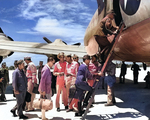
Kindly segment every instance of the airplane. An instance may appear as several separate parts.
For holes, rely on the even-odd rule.
[[[117,43],[114,49],[114,60],[126,61],[135,62],[149,62],[150,60],[150,6],[150,1],[148,0],[97,0],[98,8],[95,13],[86,30],[85,36],[84,39],[84,44],[86,48],[86,50],[89,55],[93,55],[102,50],[100,46],[101,46],[103,41],[100,39],[95,39],[94,35],[98,35],[100,34],[96,31],[100,31],[100,24],[101,20],[105,17],[107,12],[112,10],[114,11],[116,15],[114,21],[112,22],[116,24],[115,25],[119,26],[122,21],[125,25],[125,26],[122,33],[121,33]]]
[[[11,41],[13,40],[7,37],[9,36],[5,36],[3,32],[0,32],[0,58],[1,60],[5,57],[12,54],[12,53],[16,51],[19,52],[25,52],[39,54],[43,54],[47,55],[51,54],[55,54],[55,55],[61,52],[72,54],[78,54],[79,58],[86,54],[93,55],[102,50],[100,47],[102,42],[99,38],[99,40],[95,40],[94,35],[96,35],[98,30],[100,30],[100,29],[99,25],[101,21],[105,16],[107,12],[113,10],[116,14],[114,23],[114,25],[115,23],[118,27],[122,21],[124,22],[125,26],[125,27],[119,38],[118,42],[114,49],[114,60],[140,62],[149,62],[150,60],[150,55],[149,53],[150,49],[149,44],[150,46],[150,9],[149,4],[150,6],[150,1],[142,0],[97,0],[98,6],[98,8],[95,13],[89,25],[86,30],[84,40],[84,46],[79,46],[79,44],[75,45],[66,45],[62,40],[58,39],[53,42],[47,40],[47,44],[43,43],[23,42]]]
[[[86,53],[87,54],[84,46],[81,46],[81,43],[76,43],[72,45],[67,45],[67,43],[66,43],[60,39],[57,39],[53,42],[52,42],[48,39],[45,37],[42,38],[48,43],[43,43],[29,42],[25,42],[15,41],[10,37],[5,35],[2,29],[0,27],[0,63],[1,63],[3,59],[10,56],[15,52],[23,52],[27,53],[42,54],[48,56],[52,56],[52,54],[55,58],[57,61],[57,59],[56,55],[61,52],[64,52],[66,55],[69,54],[73,55],[74,54],[78,55],[79,58],[83,57]]]

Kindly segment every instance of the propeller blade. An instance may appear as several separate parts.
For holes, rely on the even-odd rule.
[[[52,43],[48,38],[44,37],[42,38],[48,43]]]
[[[72,45],[76,45],[80,46],[82,44],[80,43],[76,43]]]
[[[4,33],[2,29],[0,27],[0,33]]]

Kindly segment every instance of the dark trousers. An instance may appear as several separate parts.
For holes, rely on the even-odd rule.
[[[125,75],[120,74],[120,83],[125,83]]]
[[[146,87],[144,88],[150,88],[150,81],[148,80],[146,80]]]
[[[25,110],[26,103],[25,99],[24,102],[22,106],[22,109]],[[17,110],[17,104],[10,110],[15,111]]]
[[[78,114],[81,114],[82,116],[82,107],[83,109],[82,105],[82,101],[83,101],[83,105],[87,106],[88,105],[88,101],[93,92],[93,90],[91,86],[90,86],[86,83],[87,84],[78,85],[80,86],[76,85],[76,87],[77,99],[79,99],[78,104]],[[88,91],[88,92],[85,98],[84,97],[86,91]],[[84,102],[83,100],[84,98]]]
[[[74,97],[80,100],[78,101],[82,101],[84,99],[85,91],[92,91],[92,87],[88,85],[88,83],[81,85],[76,85],[76,93],[78,94],[74,95],[77,97]]]
[[[0,83],[0,87],[1,95],[1,99],[3,102],[5,98],[6,99],[4,91],[4,87],[3,83]]]
[[[18,94],[16,94],[17,104],[18,115],[20,116],[23,115],[23,105],[25,100],[26,92],[27,91],[24,91]]]
[[[135,74],[134,72],[133,76],[134,84],[138,84],[138,74],[137,73]]]
[[[3,82],[3,87],[5,93],[5,91],[7,86],[7,82]]]

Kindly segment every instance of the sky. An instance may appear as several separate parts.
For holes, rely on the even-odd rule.
[[[15,41],[35,42],[44,43],[43,37],[47,37],[49,39],[53,42],[56,39],[61,39],[67,43],[67,44],[71,44],[79,42],[83,45],[83,41],[85,32],[87,27],[93,16],[97,8],[97,0],[0,0],[0,26],[3,30],[6,35],[11,37]],[[45,55],[41,55],[25,53],[16,52],[11,56],[9,57],[4,59],[3,62],[6,62],[7,66],[11,66],[15,60],[19,60],[24,58],[24,56],[30,56],[35,65],[38,65],[39,61],[43,60],[45,65],[46,63],[47,58]]]

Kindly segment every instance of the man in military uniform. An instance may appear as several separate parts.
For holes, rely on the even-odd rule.
[[[6,63],[4,61],[2,64],[1,70],[0,68],[1,74],[2,78],[3,76],[3,82],[2,80],[3,86],[3,92],[5,93],[5,92],[7,85],[8,83],[9,85],[9,72],[7,66],[6,68]],[[6,101],[6,99],[5,94],[2,96],[1,95],[1,99],[4,101]]]
[[[4,93],[4,89],[3,82],[4,78],[2,74],[1,75],[1,70],[0,73],[0,90],[1,92],[0,101],[6,101],[6,98]]]

